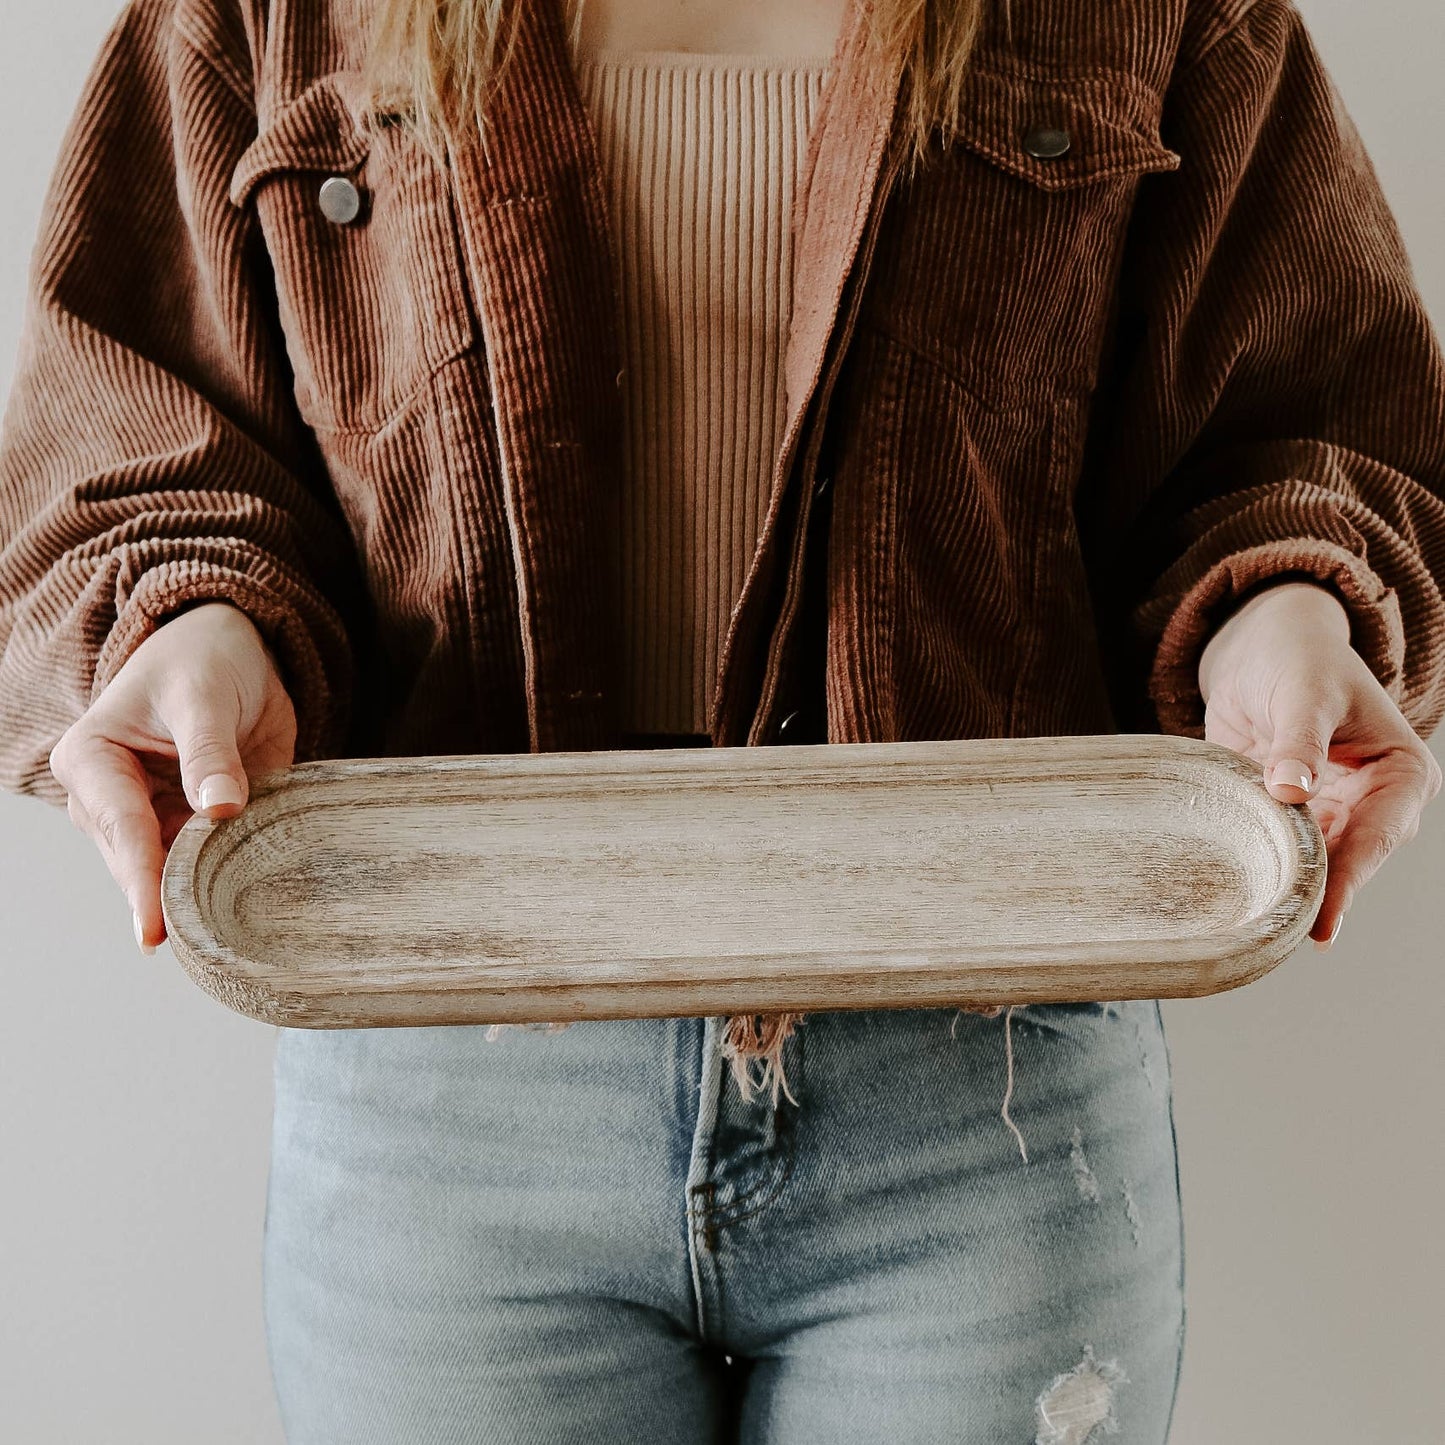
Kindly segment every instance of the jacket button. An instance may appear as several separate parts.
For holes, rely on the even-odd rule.
[[[821,497],[828,489],[832,480],[831,475],[824,475],[816,480],[813,490],[813,497],[816,499]]]
[[[794,708],[777,726],[777,742],[790,744],[801,743],[804,747],[822,740],[822,726],[816,717],[812,708]]]
[[[336,224],[345,225],[356,220],[361,210],[361,195],[356,185],[346,177],[334,176],[327,179],[320,188],[318,199],[321,211],[326,218]]]
[[[1026,152],[1033,157],[1042,159],[1053,158],[1063,155],[1070,147],[1070,138],[1067,131],[1061,128],[1045,126],[1038,126],[1028,130],[1023,139],[1023,146]]]

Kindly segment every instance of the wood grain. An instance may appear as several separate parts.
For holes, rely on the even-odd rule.
[[[261,1021],[300,1027],[423,1025],[1189,996],[1218,992],[1254,980],[1289,954],[1309,931],[1324,887],[1325,846],[1311,811],[1270,797],[1257,764],[1217,744],[1173,736],[1117,735],[374,759],[310,763],[257,778],[246,810],[219,824],[193,817],[169,851],[162,896],[171,946],[194,981],[224,1004]]]

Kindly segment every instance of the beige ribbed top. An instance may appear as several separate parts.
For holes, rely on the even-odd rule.
[[[831,58],[584,49],[576,57],[579,86],[593,117],[619,257],[625,451],[620,524],[624,729],[698,734],[706,731],[706,710],[732,611],[754,555],[785,418],[782,367],[792,281],[790,221],[796,181]]]

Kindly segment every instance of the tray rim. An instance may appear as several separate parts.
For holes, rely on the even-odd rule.
[[[897,782],[900,770],[922,772],[947,765],[955,752],[980,770],[1018,776],[1029,763],[1115,776],[1111,758],[1140,763],[1140,747],[1154,750],[1135,776],[1186,776],[1191,760],[1234,777],[1230,791],[1260,817],[1276,844],[1283,875],[1270,903],[1238,929],[1202,937],[1194,949],[1174,944],[1170,963],[1158,962],[1159,940],[1111,941],[1112,998],[1200,997],[1255,981],[1294,951],[1309,929],[1325,886],[1325,842],[1308,807],[1283,803],[1267,794],[1260,764],[1222,745],[1196,738],[1148,733],[701,748],[340,758],[309,761],[259,775],[252,782],[248,807],[235,818],[215,821],[192,816],[167,854],[161,897],[171,949],[193,980],[220,1002],[259,1021],[311,1028],[586,1018],[672,1017],[735,1010],[719,997],[739,981],[726,956],[707,954],[708,978],[681,980],[694,999],[686,1014],[657,1005],[679,988],[676,970],[701,961],[670,955],[648,980],[607,981],[605,963],[585,981],[568,983],[546,978],[555,965],[490,965],[487,986],[447,987],[445,965],[430,961],[438,982],[427,987],[349,986],[340,994],[334,977],[312,988],[292,977],[281,988],[271,968],[206,931],[197,892],[207,853],[231,843],[210,876],[256,831],[307,807],[307,798],[343,777],[485,777],[542,784],[562,778],[596,794],[599,781],[616,777],[619,790],[633,790],[638,771],[707,786],[713,773],[731,791],[784,771],[792,783],[887,758],[890,773],[878,783]],[[1076,964],[1068,974],[1047,959],[1078,953],[1075,945],[990,947],[986,959],[940,961],[907,949],[826,950],[827,976],[807,966],[825,953],[774,952],[762,959],[743,954],[759,1010],[947,1006],[959,1001],[958,980],[975,971],[997,977],[1023,967],[1032,979],[1029,1002],[1091,1001]],[[840,980],[887,966],[897,994],[887,1005],[849,1001]],[[965,995],[969,1003],[1019,1002],[1017,984],[1002,990],[981,983]],[[787,972],[784,985],[770,990],[759,974]],[[1272,927],[1281,908],[1293,910],[1283,930]],[[953,981],[946,998],[936,974]],[[739,752],[752,767],[739,773]],[[784,994],[810,1002],[776,1002]]]

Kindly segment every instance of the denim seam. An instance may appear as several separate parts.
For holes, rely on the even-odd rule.
[[[706,1177],[712,1165],[712,1144],[718,1117],[721,1086],[722,1062],[718,1041],[719,1016],[709,1015],[704,1017],[700,1070],[698,1115],[693,1137],[685,1188],[685,1215],[688,1222],[687,1237],[688,1262],[693,1289],[697,1333],[700,1340],[708,1340],[705,1304],[706,1295],[697,1243],[699,1217],[704,1225],[704,1247],[709,1247],[711,1229],[706,1208],[699,1214],[694,1204],[699,1192],[709,1197],[715,1184]]]
[[[735,1223],[761,1212],[781,1190],[793,1173],[797,1153],[790,1144],[786,1153],[784,1167],[780,1176],[755,1187],[725,1206],[718,1208],[708,1207],[709,1216],[714,1223],[726,1225]],[[764,1189],[768,1193],[751,1208],[740,1212],[735,1209],[737,1205],[755,1197]]]

